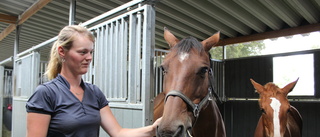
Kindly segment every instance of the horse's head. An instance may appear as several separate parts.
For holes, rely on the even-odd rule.
[[[191,132],[191,129],[197,118],[198,114],[202,107],[206,105],[208,101],[202,101],[207,99],[208,95],[209,79],[210,61],[208,52],[219,40],[219,33],[217,33],[205,40],[201,42],[192,37],[185,38],[180,41],[168,30],[165,27],[164,33],[164,37],[170,47],[170,52],[166,56],[161,66],[164,74],[163,89],[163,93],[166,95],[164,108],[161,122],[158,127],[157,132],[157,136],[172,136],[177,137],[184,136],[188,136],[187,134]]]
[[[251,79],[250,79],[253,85],[256,90],[260,95],[259,103],[262,114],[261,118],[263,126],[264,133],[263,134],[268,137],[283,137],[286,131],[287,117],[287,115],[290,110],[290,106],[289,102],[287,98],[287,94],[292,91],[298,80],[298,79],[295,81],[290,83],[283,88],[280,88],[273,83],[270,82],[263,86]]]

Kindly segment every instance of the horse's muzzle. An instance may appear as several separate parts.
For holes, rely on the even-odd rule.
[[[182,126],[180,126],[176,129],[178,130],[173,131],[167,130],[159,129],[159,127],[157,127],[156,134],[157,137],[192,137],[191,129],[186,129]]]

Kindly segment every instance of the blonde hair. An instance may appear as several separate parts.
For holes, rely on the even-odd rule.
[[[51,52],[49,61],[45,74],[47,76],[48,80],[54,79],[61,71],[62,65],[62,60],[59,55],[58,51],[58,47],[62,47],[65,49],[69,50],[72,46],[73,42],[78,35],[80,34],[88,38],[93,42],[94,42],[94,35],[88,30],[85,27],[77,25],[72,25],[68,26],[65,26],[60,32],[57,39],[54,43],[51,49]]]

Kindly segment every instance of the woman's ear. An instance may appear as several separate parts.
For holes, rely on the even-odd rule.
[[[58,50],[58,53],[61,58],[63,58],[65,55],[65,49],[61,46],[59,46],[57,50]]]

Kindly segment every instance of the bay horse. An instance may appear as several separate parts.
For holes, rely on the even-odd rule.
[[[220,32],[219,32],[200,42],[193,37],[188,37],[181,40],[177,39],[167,28],[164,28],[164,38],[170,47],[170,51],[166,56],[161,66],[164,75],[163,84],[163,91],[154,99],[154,119],[162,117],[160,124],[158,125],[156,135],[160,137],[226,137],[224,122],[213,96],[211,82],[211,73],[209,51],[219,40]]]
[[[291,106],[287,98],[288,93],[292,91],[298,80],[290,83],[284,87],[280,88],[276,85],[274,83],[270,82],[263,86],[256,82],[252,79],[250,79],[253,85],[256,90],[260,95],[259,104],[262,114],[259,120],[256,128],[254,137],[302,137],[302,118],[299,112],[295,107]]]

